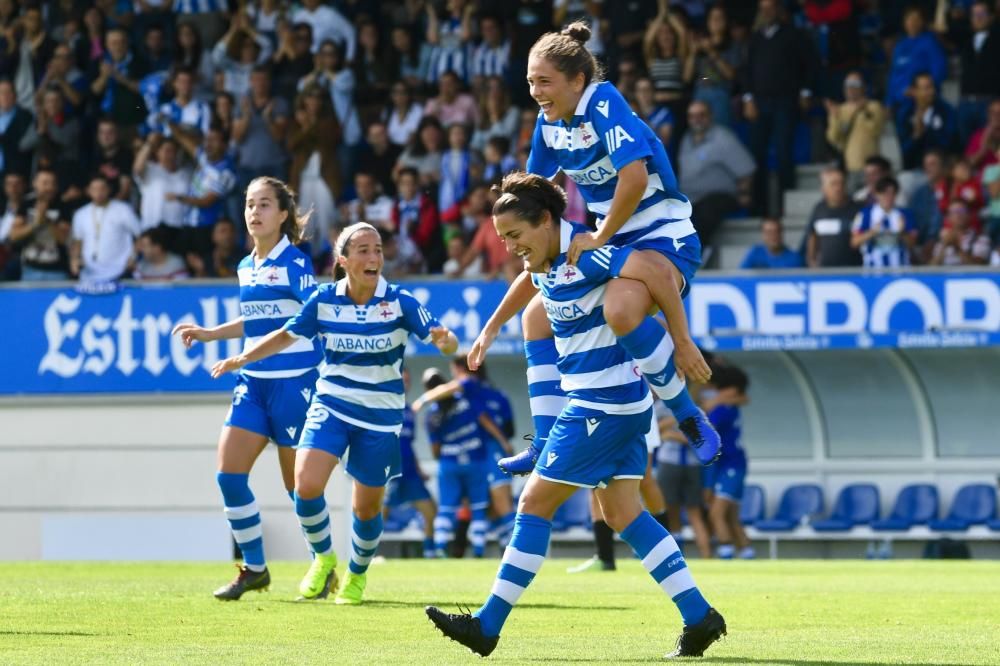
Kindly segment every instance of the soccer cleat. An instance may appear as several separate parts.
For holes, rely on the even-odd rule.
[[[524,438],[530,441],[529,446],[522,451],[511,456],[503,458],[497,461],[498,467],[505,473],[518,476],[530,474],[534,469],[541,451],[536,446],[534,439],[529,435]]]
[[[706,649],[714,642],[727,634],[727,630],[724,618],[713,608],[709,608],[708,613],[702,621],[695,625],[685,626],[682,633],[678,638],[674,651],[665,655],[666,658],[689,657],[701,657]]]
[[[366,585],[366,573],[356,574],[348,570],[345,574],[338,593],[335,599],[336,605],[360,605]]]
[[[492,653],[498,642],[500,636],[490,637],[483,634],[479,618],[473,616],[469,613],[453,614],[446,613],[433,606],[427,606],[425,610],[426,615],[445,636],[465,646],[478,655],[485,657]]]
[[[606,561],[602,560],[595,555],[589,559],[579,564],[567,568],[566,572],[572,574],[602,571],[616,571],[616,566],[614,562]]]
[[[721,442],[718,433],[710,423],[704,413],[699,411],[698,416],[689,417],[679,423],[679,428],[687,438],[690,445],[701,464],[705,466],[712,464],[719,458],[721,451]]]
[[[308,600],[327,598],[330,592],[337,590],[337,581],[336,572],[337,558],[334,552],[327,554],[316,554],[309,569],[299,585],[299,592],[302,598]]]
[[[756,555],[755,550],[752,546],[747,546],[740,550],[738,556],[741,559],[750,560],[755,559]]]
[[[260,591],[265,591],[271,583],[269,572],[267,568],[259,572],[250,570],[244,565],[237,565],[239,572],[236,578],[226,585],[214,591],[214,596],[221,600],[238,600],[245,592],[253,590]]]

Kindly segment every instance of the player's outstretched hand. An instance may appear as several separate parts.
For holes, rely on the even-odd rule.
[[[480,367],[485,360],[486,353],[496,339],[498,332],[489,326],[485,326],[482,330],[472,346],[468,355],[468,362],[470,369],[474,372]]]
[[[707,383],[711,377],[711,370],[698,348],[691,339],[675,343],[675,365],[685,378],[701,383]]]
[[[596,249],[602,247],[605,243],[597,237],[597,234],[593,232],[587,233],[580,233],[574,236],[567,252],[567,263],[574,266],[583,252]]]
[[[186,348],[190,348],[195,341],[205,342],[213,340],[208,330],[193,323],[179,323],[173,329],[171,335],[180,335],[182,341]]]
[[[211,375],[213,379],[217,379],[223,375],[241,368],[244,364],[241,360],[241,356],[233,356],[217,362],[213,366],[211,370]]]
[[[457,351],[457,339],[447,327],[439,326],[441,327],[434,327],[430,329],[431,339],[432,344],[440,350],[444,354],[451,354]]]

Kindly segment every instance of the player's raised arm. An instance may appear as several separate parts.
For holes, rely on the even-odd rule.
[[[244,333],[242,316],[217,326],[209,328],[205,328],[193,322],[183,322],[176,325],[170,335],[179,335],[185,347],[190,348],[194,342],[207,342],[225,339],[233,339],[243,337]]]
[[[297,337],[282,328],[270,333],[249,349],[242,353],[217,362],[212,366],[211,375],[215,379],[229,372],[240,369],[246,365],[269,357],[280,352],[293,344]]]
[[[485,360],[486,352],[495,340],[503,326],[528,305],[537,293],[537,289],[532,282],[529,275],[526,271],[519,274],[514,280],[498,306],[481,331],[471,348],[468,358],[470,369],[474,371],[480,367]]]

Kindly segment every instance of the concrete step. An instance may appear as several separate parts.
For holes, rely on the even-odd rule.
[[[814,190],[809,190],[798,189],[794,190],[789,190],[784,192],[784,214],[786,218],[808,218],[821,196],[818,189]]]

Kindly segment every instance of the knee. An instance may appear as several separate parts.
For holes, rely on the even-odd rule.
[[[620,298],[607,298],[604,303],[603,310],[605,319],[612,332],[619,336],[625,335],[632,331],[640,325],[646,313],[636,308],[630,308],[628,300]]]
[[[365,504],[359,504],[352,506],[352,510],[356,518],[362,521],[367,521],[372,519],[381,514],[382,509],[381,502],[374,504],[369,503]]]
[[[546,498],[541,497],[539,493],[535,493],[530,491],[526,491],[519,497],[518,509],[518,513],[520,513],[537,516],[551,521],[555,508],[551,506],[551,502]]]
[[[604,520],[616,533],[620,534],[628,527],[638,514],[632,511],[627,507],[612,506],[603,506]]]
[[[297,472],[295,478],[295,492],[297,496],[306,499],[314,499],[322,495],[325,489],[318,479],[305,472]]]

